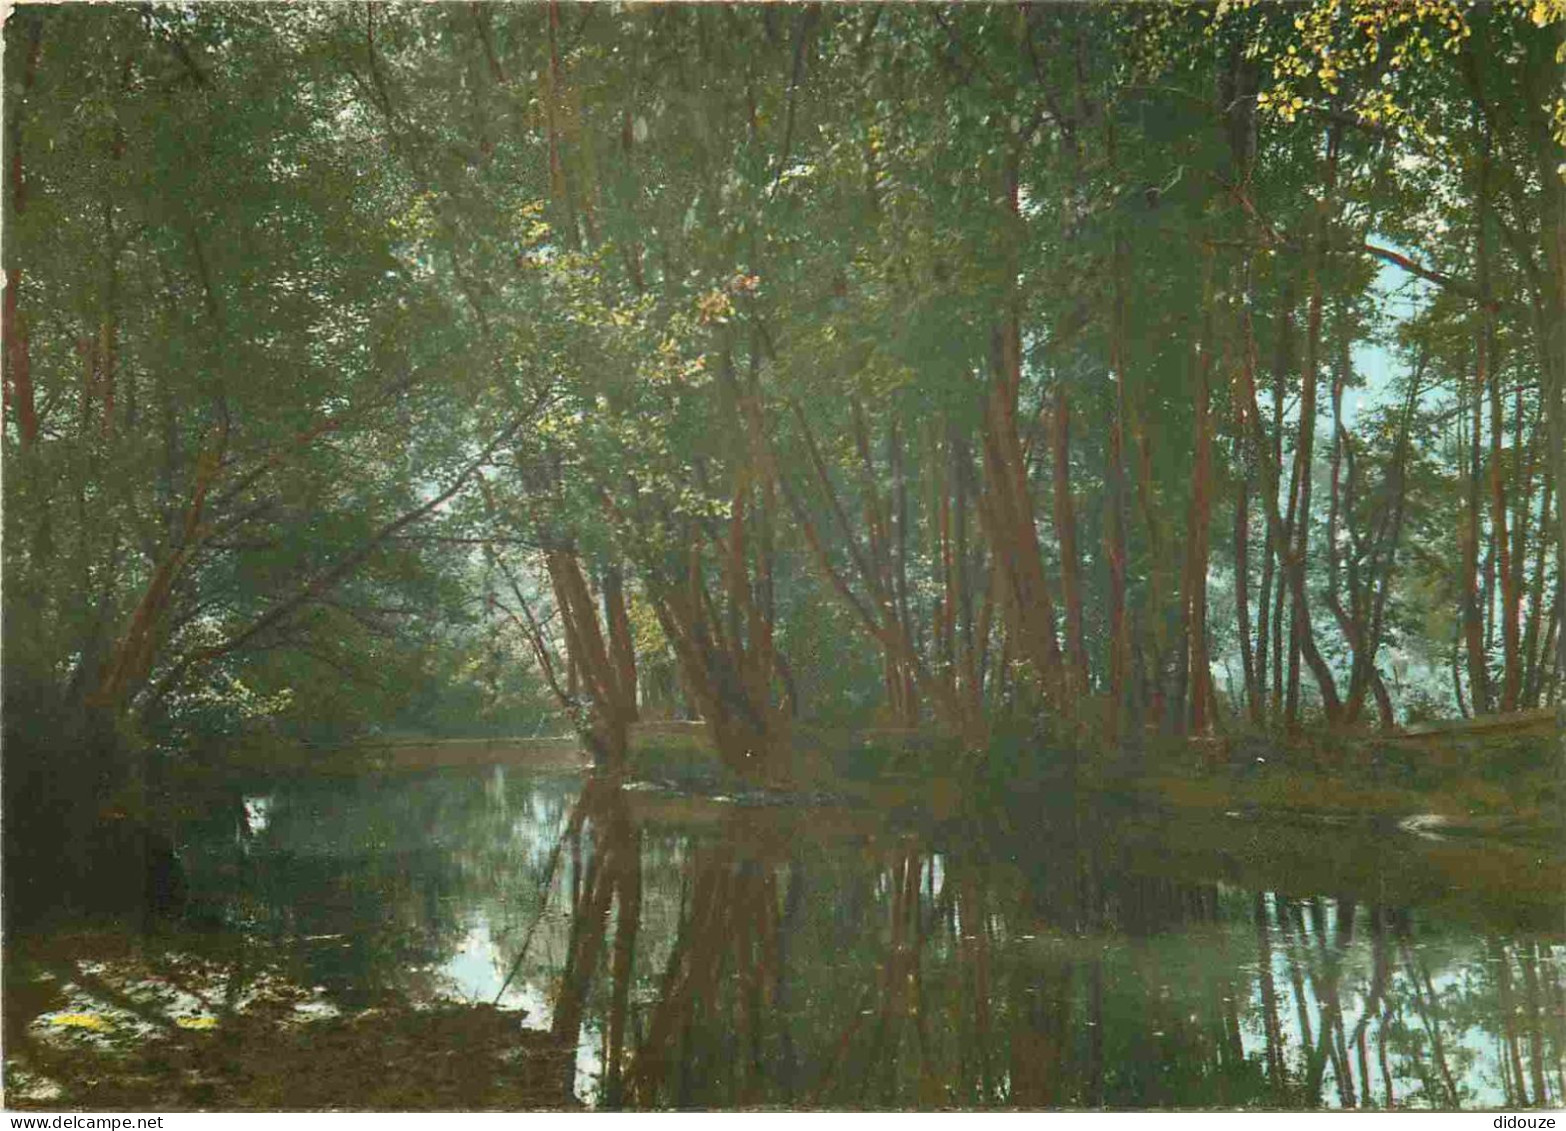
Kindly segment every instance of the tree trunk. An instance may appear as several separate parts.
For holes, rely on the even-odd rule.
[[[1084,694],[1089,688],[1089,668],[1084,636],[1082,594],[1075,514],[1070,481],[1070,405],[1068,391],[1063,383],[1057,386],[1053,416],[1054,523],[1061,556],[1062,597],[1064,605],[1066,642],[1073,694]]]
[[[1239,461],[1242,469],[1235,482],[1234,539],[1236,622],[1243,672],[1247,715],[1254,725],[1262,722],[1261,692],[1258,683],[1250,614],[1249,511],[1248,483],[1242,457]],[[1236,409],[1239,416],[1236,431],[1242,443],[1246,428],[1242,409]]]
[[[1491,709],[1487,663],[1484,645],[1483,610],[1481,603],[1479,546],[1481,535],[1480,521],[1482,508],[1481,477],[1482,410],[1484,373],[1479,372],[1472,383],[1469,402],[1471,430],[1465,438],[1467,486],[1460,538],[1461,560],[1462,623],[1466,654],[1469,695],[1474,715],[1485,714]]]
[[[1330,669],[1317,651],[1312,629],[1306,615],[1304,556],[1287,551],[1291,543],[1278,510],[1277,497],[1277,465],[1267,459],[1268,442],[1259,414],[1255,387],[1252,382],[1245,391],[1252,428],[1253,451],[1263,471],[1264,512],[1275,544],[1286,549],[1282,554],[1281,570],[1292,597],[1295,616],[1300,623],[1300,630],[1295,635],[1300,642],[1302,654],[1312,670],[1322,694],[1325,712],[1329,722],[1336,722],[1341,705]],[[1281,605],[1282,593],[1280,588],[1279,599]]]
[[[6,371],[3,386],[3,409],[5,416],[16,420],[21,450],[25,454],[36,442],[38,427],[27,326],[21,312],[20,293],[23,280],[23,268],[15,266],[6,266],[3,309],[0,313],[0,347]],[[12,229],[10,256],[15,256],[14,226],[26,210],[26,191],[22,144],[23,111],[34,84],[41,45],[42,23],[38,12],[13,11],[13,31],[26,30],[27,46],[19,93],[13,95],[6,126],[8,153],[7,185],[10,210],[6,225]]]
[[[1549,658],[1546,652],[1541,652],[1542,618],[1551,544],[1550,532],[1553,500],[1553,475],[1546,469],[1539,507],[1539,536],[1536,540],[1526,619],[1526,629],[1522,645],[1525,667],[1522,702],[1525,707],[1539,707],[1544,673]]]
[[[1112,287],[1109,323],[1109,368],[1115,387],[1106,458],[1109,487],[1106,498],[1105,545],[1109,576],[1108,610],[1110,662],[1110,693],[1116,718],[1136,718],[1139,708],[1133,697],[1131,632],[1127,606],[1129,557],[1127,523],[1129,505],[1125,473],[1126,387],[1127,383],[1125,266],[1126,252],[1123,239],[1117,234],[1112,252]]]
[[[1032,492],[1028,480],[1028,464],[1019,429],[1019,403],[1022,375],[1022,347],[1019,298],[1015,293],[1007,295],[1007,307],[991,335],[990,380],[985,402],[982,451],[986,473],[981,513],[1007,592],[1008,635],[1014,636],[1019,654],[1029,665],[1033,682],[1049,707],[1060,714],[1071,710],[1072,702],[1064,693],[1064,666],[1056,630],[1056,614],[1039,547]],[[1008,218],[1014,225],[1022,225],[1016,157],[1007,160],[1005,183]]]
[[[1249,478],[1255,471],[1254,463],[1247,459],[1248,409],[1245,389],[1254,386],[1256,367],[1255,344],[1249,314],[1254,296],[1251,259],[1248,253],[1241,268],[1241,293],[1238,305],[1238,370],[1229,394],[1234,420],[1233,464],[1236,470],[1234,485],[1235,499],[1234,532],[1235,586],[1237,639],[1242,661],[1247,715],[1253,725],[1260,725],[1264,719],[1264,678],[1260,674],[1252,633],[1250,606],[1250,519]]]
[[[1258,605],[1257,658],[1258,708],[1263,718],[1277,715],[1281,705],[1281,634],[1283,583],[1279,577],[1274,591],[1275,564],[1280,558],[1280,547],[1274,540],[1272,526],[1263,518],[1263,562]],[[1294,299],[1292,283],[1285,283],[1280,293],[1277,316],[1278,330],[1272,365],[1273,387],[1272,405],[1273,439],[1271,447],[1256,452],[1253,467],[1262,474],[1263,483],[1281,480],[1283,417],[1283,394],[1291,363]],[[1248,357],[1255,358],[1255,335],[1247,309],[1241,318]],[[1254,389],[1256,367],[1252,365],[1241,373],[1247,389]],[[1260,408],[1254,396],[1246,399],[1242,390],[1242,399],[1251,412]],[[1250,419],[1249,424],[1258,435],[1264,435],[1260,419]],[[1273,675],[1269,694],[1269,669]],[[1249,434],[1241,442],[1249,443]],[[1270,461],[1264,469],[1261,461]]]
[[[1206,581],[1208,568],[1212,426],[1210,407],[1210,390],[1214,348],[1214,322],[1210,251],[1204,299],[1203,332],[1197,348],[1194,426],[1194,459],[1191,477],[1191,499],[1187,533],[1187,554],[1182,605],[1190,689],[1189,723],[1193,734],[1205,734],[1210,726],[1209,703],[1212,693],[1212,680],[1208,662]]]
[[[1566,592],[1566,186],[1558,172],[1562,152],[1552,135],[1552,123],[1543,108],[1559,96],[1566,70],[1559,60],[1566,37],[1566,24],[1556,19],[1531,38],[1527,68],[1531,97],[1528,112],[1542,193],[1543,216],[1541,225],[1545,248],[1546,315],[1548,367],[1541,377],[1541,392],[1544,399],[1556,497],[1555,532],[1557,592],[1556,609],[1560,613],[1561,594]],[[1553,674],[1562,774],[1566,776],[1566,632],[1558,632]]]

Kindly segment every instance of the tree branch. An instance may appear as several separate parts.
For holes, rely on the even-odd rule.
[[[402,530],[429,515],[458,494],[500,446],[507,442],[542,408],[548,397],[546,390],[539,394],[533,405],[492,438],[479,455],[468,463],[444,490],[432,498],[382,526],[356,549],[258,617],[248,626],[222,643],[194,652],[176,663],[151,690],[147,702],[155,703],[168,693],[191,667],[237,651],[257,637],[330,591],[366,561],[376,549]]]

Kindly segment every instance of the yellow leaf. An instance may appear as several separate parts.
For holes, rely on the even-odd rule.
[[[88,1013],[76,1013],[72,1014],[59,1014],[49,1019],[51,1024],[58,1027],[77,1028],[100,1032],[109,1031],[113,1026],[108,1020],[96,1014]]]

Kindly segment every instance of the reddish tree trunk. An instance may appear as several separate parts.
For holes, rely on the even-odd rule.
[[[1050,705],[1060,711],[1070,706],[1063,693],[1063,664],[1055,626],[1055,610],[1038,544],[1032,492],[1029,487],[1027,458],[1020,438],[1019,403],[1022,372],[1022,344],[1018,296],[1008,296],[1008,309],[992,334],[990,387],[985,403],[983,448],[986,477],[983,514],[988,520],[989,539],[1005,585],[1009,635],[1015,636],[1019,652],[1033,670],[1033,676]],[[1008,161],[1005,173],[1006,202],[1011,221],[1020,224],[1019,181],[1015,154]]]

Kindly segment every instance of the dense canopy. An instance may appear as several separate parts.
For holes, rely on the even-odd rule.
[[[6,790],[108,803],[162,770],[258,732],[314,739],[393,727],[542,727],[557,709],[612,766],[638,717],[700,717],[734,768],[786,778],[792,730],[845,721],[939,728],[973,748],[1015,721],[1111,735],[1317,724],[1343,729],[1560,704],[1566,520],[1566,11],[1559,2],[1325,0],[1282,6],[1226,1],[1213,5],[182,4],[19,6],[5,28],[4,585]]]

